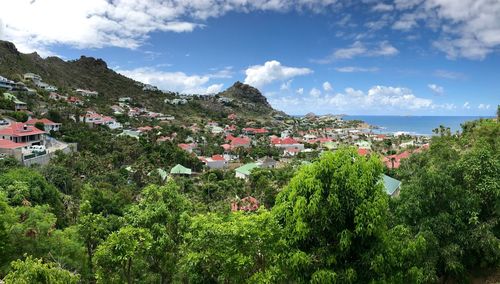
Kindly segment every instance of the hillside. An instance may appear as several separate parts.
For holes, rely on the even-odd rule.
[[[37,53],[25,54],[19,52],[13,43],[0,40],[0,75],[15,81],[23,80],[23,74],[29,72],[39,74],[46,83],[57,86],[60,92],[72,94],[73,90],[77,88],[89,89],[99,92],[99,98],[89,101],[86,106],[103,109],[115,103],[119,97],[130,97],[136,103],[154,111],[160,112],[175,116],[182,121],[225,117],[231,113],[235,113],[240,117],[268,121],[278,114],[284,116],[286,115],[273,109],[262,94],[256,88],[237,82],[233,86],[216,96],[195,96],[185,105],[171,105],[164,103],[165,98],[174,99],[174,93],[157,91],[144,91],[141,84],[108,68],[106,62],[101,59],[83,56],[76,60],[65,61],[57,57],[42,58]],[[230,102],[220,101],[220,96],[231,98]]]

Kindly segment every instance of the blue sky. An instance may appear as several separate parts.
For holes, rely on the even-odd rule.
[[[500,2],[495,0],[397,0],[391,1],[279,0],[194,0],[190,1],[88,0],[84,1],[50,0],[0,0],[0,6],[11,8],[0,10],[0,38],[13,41],[23,53],[36,51],[44,56],[56,55],[68,60],[84,55],[102,58],[116,71],[140,81],[153,84],[163,89],[188,93],[215,93],[229,87],[236,81],[246,82],[259,88],[274,107],[291,114],[321,113],[421,115],[493,115],[500,100]]]

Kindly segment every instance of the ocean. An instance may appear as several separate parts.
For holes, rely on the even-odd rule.
[[[452,133],[461,130],[461,124],[464,122],[474,120],[481,118],[491,118],[487,116],[482,117],[480,116],[393,116],[347,115],[342,118],[345,120],[361,120],[371,125],[380,127],[378,129],[374,129],[373,133],[390,133],[403,132],[415,135],[433,135],[432,130],[442,125],[451,129]]]

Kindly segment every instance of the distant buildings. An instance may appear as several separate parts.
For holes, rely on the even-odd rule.
[[[76,93],[82,96],[87,97],[96,97],[100,94],[98,92],[94,91],[92,91],[84,89],[76,89],[75,92]]]

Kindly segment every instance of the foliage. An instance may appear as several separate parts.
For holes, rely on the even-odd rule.
[[[145,276],[144,272],[148,265],[146,258],[146,252],[150,249],[152,241],[152,237],[148,230],[140,228],[136,228],[129,226],[125,226],[118,231],[113,233],[100,245],[95,253],[93,261],[96,268],[96,277],[98,283],[114,283],[121,282],[132,283],[140,281]]]
[[[29,284],[33,283],[48,284],[56,284],[79,283],[79,275],[70,272],[59,267],[53,263],[43,263],[41,259],[35,259],[29,256],[24,260],[17,260],[11,263],[12,268],[5,278],[4,280],[6,284],[12,283],[21,284]]]
[[[371,266],[373,257],[386,229],[387,197],[379,182],[382,172],[382,166],[377,156],[367,159],[358,155],[354,149],[341,149],[333,153],[327,152],[315,163],[302,167],[278,196],[273,210],[283,227],[288,244],[293,248],[288,265],[290,276],[294,279],[310,279],[314,282],[367,282],[376,276]]]
[[[255,214],[239,213],[232,213],[228,215],[223,215],[212,213],[194,216],[186,225],[188,226],[184,244],[181,249],[183,254],[179,267],[179,279],[184,282],[193,283],[271,283],[279,281],[283,275],[280,271],[280,256],[286,252],[286,245],[281,239],[280,227],[269,211],[261,210]]]

